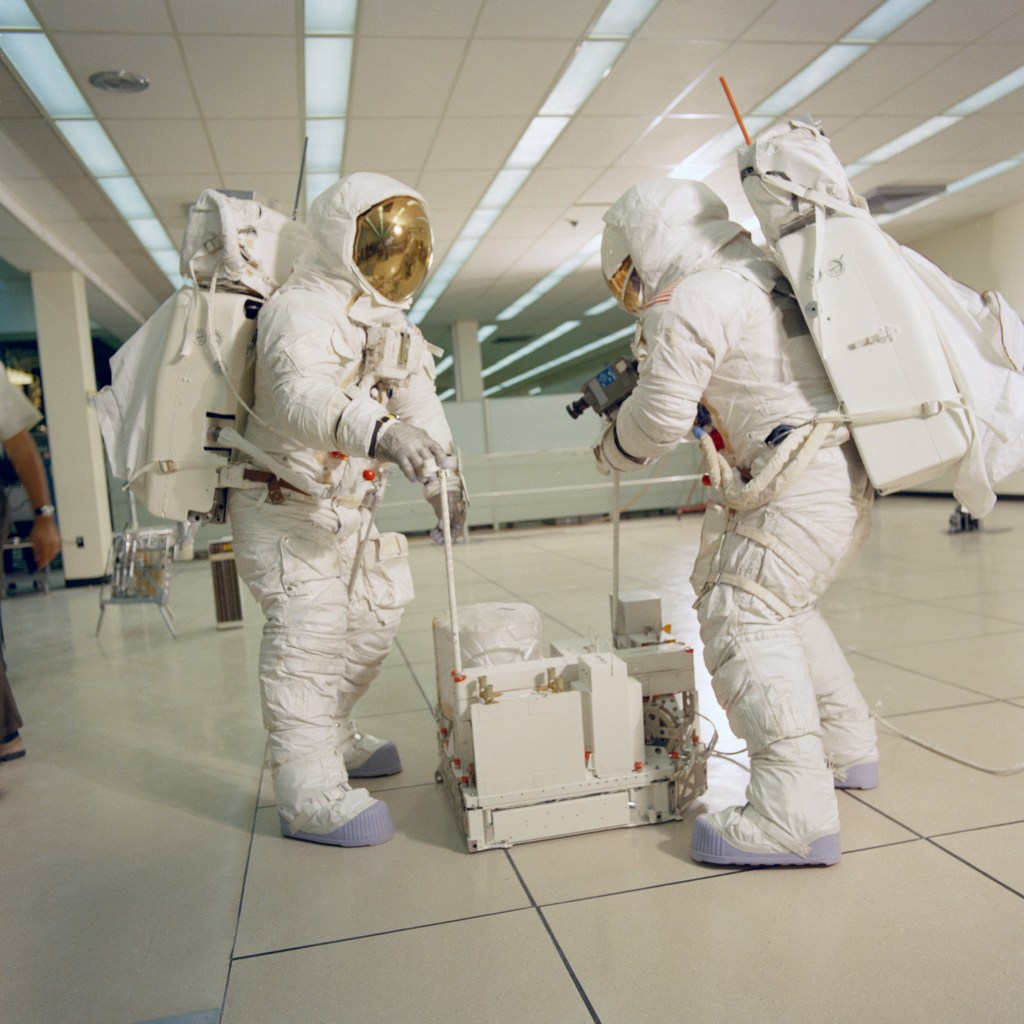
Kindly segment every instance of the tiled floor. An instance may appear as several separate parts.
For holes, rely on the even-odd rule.
[[[82,588],[19,596],[4,605],[11,677],[26,719],[27,757],[0,767],[0,1003],[3,1020],[25,1024],[377,1022],[634,1022],[729,1019],[770,1024],[963,1021],[1009,1024],[1024,1017],[1024,775],[997,776],[949,760],[882,729],[883,783],[873,792],[840,794],[844,859],[828,869],[737,871],[699,867],[687,855],[693,813],[683,822],[572,837],[470,855],[435,774],[431,616],[447,607],[442,553],[425,541],[412,542],[418,593],[385,672],[362,704],[363,727],[399,741],[406,770],[370,786],[386,798],[397,826],[396,838],[380,848],[341,850],[282,840],[261,763],[264,744],[254,675],[261,621],[246,594],[244,630],[217,630],[207,562],[175,566],[171,602],[179,636],[173,640],[153,606],[110,607],[97,639],[98,591]],[[827,598],[826,609],[870,699],[900,730],[995,769],[1024,761],[1024,502],[1002,501],[978,533],[948,535],[949,500],[898,496],[879,501],[869,547]],[[546,639],[606,631],[612,544],[607,523],[475,536],[457,552],[459,601],[519,598],[543,611]],[[657,588],[677,635],[697,640],[686,575],[696,547],[699,518],[627,520],[622,531],[622,588]],[[714,760],[703,806],[723,806],[743,793],[743,769]],[[723,751],[737,748],[700,672],[701,709],[718,725]]]

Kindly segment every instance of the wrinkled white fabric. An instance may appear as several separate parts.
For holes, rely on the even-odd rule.
[[[766,848],[799,847],[838,830],[838,812],[827,756],[843,766],[877,758],[873,724],[846,661],[815,605],[842,566],[862,542],[868,526],[872,493],[856,449],[848,443],[820,449],[806,470],[778,498],[751,510],[717,517],[725,535],[707,538],[703,560],[709,579],[695,579],[705,660],[733,731],[749,745],[752,771],[747,797],[755,818],[767,827],[739,829],[731,838],[746,844],[754,832],[766,836]],[[800,426],[837,402],[806,326],[793,301],[773,290],[781,275],[774,265],[726,215],[723,203],[705,186],[691,182],[655,182],[635,186],[606,213],[605,220],[623,231],[650,300],[641,313],[639,338],[633,347],[639,363],[639,382],[601,443],[603,458],[616,468],[629,469],[669,451],[691,431],[698,401],[707,407],[736,468],[753,471],[772,454],[765,438],[779,425]]]
[[[292,495],[279,506],[266,501],[262,491],[233,491],[229,498],[237,568],[264,612],[265,620],[259,665],[264,717],[278,809],[294,830],[328,833],[341,826],[366,807],[352,803],[343,754],[355,734],[352,709],[374,679],[390,649],[404,606],[412,596],[412,581],[404,546],[394,534],[372,537],[350,595],[348,586],[360,534],[366,531],[368,513]]]
[[[260,312],[258,330],[254,415],[249,420],[245,438],[285,464],[332,487],[336,500],[318,500],[284,489],[282,504],[272,504],[265,491],[233,491],[229,503],[238,571],[260,603],[266,618],[260,656],[260,678],[278,808],[292,829],[324,834],[339,828],[367,806],[364,791],[349,789],[343,751],[356,740],[351,710],[371,682],[390,649],[404,606],[412,597],[412,583],[401,535],[372,536],[350,594],[349,584],[360,537],[366,535],[371,513],[363,506],[374,484],[364,478],[375,430],[387,413],[425,431],[446,451],[451,451],[451,434],[435,390],[433,359],[426,344],[419,345],[420,361],[399,384],[377,387],[377,379],[363,374],[367,332],[416,331],[401,308],[366,290],[351,263],[356,218],[368,208],[394,195],[419,196],[407,186],[379,174],[356,174],[342,180],[313,202],[307,226],[314,241],[299,258],[293,273]]]

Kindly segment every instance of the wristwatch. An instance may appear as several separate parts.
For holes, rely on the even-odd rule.
[[[51,504],[46,504],[34,509],[34,513],[35,517],[53,517],[55,513],[55,507]]]

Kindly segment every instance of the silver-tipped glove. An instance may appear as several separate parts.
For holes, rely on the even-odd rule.
[[[445,449],[423,430],[397,419],[390,419],[382,426],[376,440],[373,455],[378,461],[394,463],[410,481],[424,483],[434,478],[438,468],[446,469],[448,465]]]

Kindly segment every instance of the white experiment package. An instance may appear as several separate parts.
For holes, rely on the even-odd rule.
[[[470,852],[561,836],[682,819],[686,806],[706,790],[706,762],[712,750],[700,740],[692,647],[671,637],[661,620],[661,599],[642,591],[612,596],[613,642],[601,644],[579,640],[557,641],[542,655],[540,614],[530,604],[496,602],[456,607],[451,539],[446,508],[443,515],[450,610],[433,621],[437,694],[436,720],[440,763],[435,779],[444,783]]]
[[[1024,466],[1024,378],[1021,374],[1024,325],[999,292],[978,293],[954,281],[918,254],[897,244],[872,220],[818,124],[795,121],[763,133],[737,152],[743,189],[764,231],[768,249],[791,285],[841,405],[831,419],[848,426],[875,489],[887,493],[920,484],[950,471],[955,475],[954,494],[975,516],[985,515],[995,502],[994,484]]]

